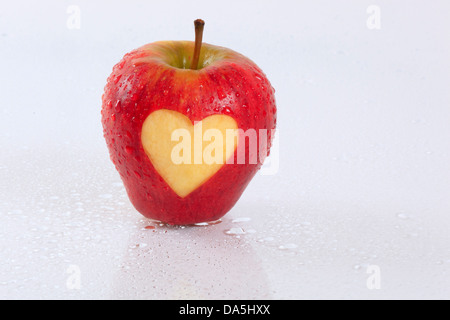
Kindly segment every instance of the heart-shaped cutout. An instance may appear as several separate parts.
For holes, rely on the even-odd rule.
[[[173,110],[161,109],[151,113],[143,123],[141,135],[142,144],[147,155],[158,173],[177,195],[184,198],[212,177],[227,161],[233,155],[238,143],[237,130],[237,123],[232,117],[224,115],[213,115],[193,124],[189,118],[182,114]]]

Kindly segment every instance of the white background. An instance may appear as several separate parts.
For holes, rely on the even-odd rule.
[[[450,36],[450,5],[448,1],[226,1],[3,1],[0,7],[0,298],[89,299],[129,298],[217,298],[272,299],[333,298],[353,299],[450,298]],[[156,225],[155,231],[143,229],[155,223],[145,219],[131,207],[118,175],[110,161],[102,135],[100,112],[102,90],[114,64],[128,51],[156,40],[192,40],[194,18],[206,20],[204,42],[228,47],[253,59],[264,71],[275,88],[278,107],[279,169],[276,175],[257,175],[238,203],[216,226],[179,228]],[[368,29],[369,5],[380,6],[381,29]],[[80,29],[67,28],[69,5],[80,7]],[[380,289],[370,290],[368,266],[379,266]]]

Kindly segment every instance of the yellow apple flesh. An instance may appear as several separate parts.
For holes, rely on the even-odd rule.
[[[143,123],[141,135],[142,144],[147,155],[158,173],[177,195],[184,198],[215,174],[226,163],[228,158],[234,154],[237,144],[237,136],[233,133],[238,129],[236,121],[228,115],[213,115],[193,124],[189,118],[178,112],[165,109],[161,109],[150,114]]]

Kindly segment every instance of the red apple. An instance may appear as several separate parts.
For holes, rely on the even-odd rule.
[[[222,130],[237,127],[243,131],[252,130],[268,130],[267,150],[268,154],[276,123],[276,108],[274,90],[265,75],[256,64],[244,56],[227,48],[201,43],[202,22],[196,19],[196,42],[184,41],[168,41],[151,43],[129,53],[115,66],[107,82],[102,100],[102,124],[110,156],[122,179],[132,204],[143,216],[170,224],[182,225],[215,220],[219,219],[233,207],[250,181],[261,166],[265,153],[254,164],[249,161],[251,151],[245,137],[240,136],[236,148],[224,156],[236,159],[239,146],[245,146],[246,162],[223,163],[210,168],[205,164],[192,164],[174,165],[167,156],[171,139],[169,129],[181,126],[192,131],[196,122],[201,122],[205,126]]]

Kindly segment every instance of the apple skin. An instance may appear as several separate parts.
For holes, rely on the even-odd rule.
[[[149,114],[160,109],[174,110],[187,116],[192,122],[201,120],[211,115],[221,114],[234,117],[240,129],[264,129],[268,130],[268,142],[267,149],[269,154],[272,137],[271,131],[276,125],[276,105],[273,87],[258,66],[246,57],[229,49],[204,43],[202,47],[202,58],[204,67],[198,70],[183,69],[180,63],[189,64],[194,47],[194,43],[190,41],[165,41],[148,44],[129,53],[116,65],[108,79],[102,99],[102,117],[103,131],[112,160],[122,179],[131,202],[140,213],[148,218],[175,225],[185,225],[217,220],[227,213],[236,203],[251,180],[261,166],[261,161],[255,164],[248,163],[249,146],[246,142],[246,164],[226,164],[213,176],[198,188],[184,198],[179,197],[158,174],[144,150],[141,140],[141,131],[143,123]]]

